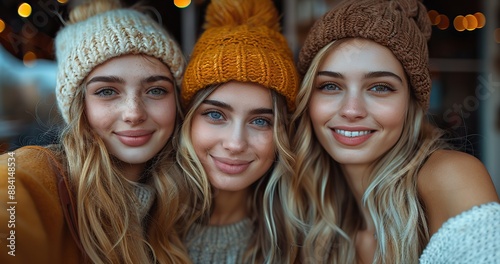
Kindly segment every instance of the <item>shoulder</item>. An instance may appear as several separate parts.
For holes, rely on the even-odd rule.
[[[47,188],[52,191],[56,189],[56,184],[57,180],[55,175],[56,171],[63,172],[62,167],[55,154],[50,150],[44,147],[36,146],[27,146],[0,155],[0,176],[11,171],[11,176],[15,176],[15,180],[33,188],[37,186]]]
[[[431,233],[433,233],[448,219],[475,206],[494,201],[498,201],[498,197],[494,186],[490,176],[485,167],[478,159],[471,155],[462,152],[450,150],[438,150],[432,154],[422,167],[418,174],[418,192],[424,204]]]

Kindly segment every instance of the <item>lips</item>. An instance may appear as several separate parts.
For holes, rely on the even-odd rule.
[[[239,174],[243,172],[248,168],[251,163],[251,161],[239,160],[230,159],[226,158],[211,156],[214,163],[218,170],[224,173],[229,174]]]
[[[124,131],[114,132],[114,133],[117,137],[121,143],[128,146],[135,147],[141,146],[147,143],[151,138],[153,134],[153,131],[147,130],[128,130]]]
[[[343,128],[344,129],[336,128],[331,128],[332,133],[335,139],[340,143],[349,146],[356,146],[361,144],[368,140],[372,135],[373,135],[374,131],[366,128],[351,128],[347,129]]]

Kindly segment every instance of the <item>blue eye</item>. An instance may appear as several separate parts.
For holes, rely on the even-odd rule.
[[[262,118],[257,118],[252,121],[252,124],[254,124],[261,127],[271,126],[271,122],[269,120]]]
[[[104,89],[98,90],[98,91],[93,94],[100,96],[105,97],[111,96],[117,94],[113,89],[106,88]]]
[[[158,96],[161,95],[165,94],[168,92],[164,89],[160,88],[155,88],[151,89],[146,93]]]
[[[221,120],[223,117],[221,113],[216,111],[211,111],[204,114],[207,115],[210,119],[217,120]]]
[[[320,91],[321,90],[332,91],[340,90],[339,86],[333,83],[325,83],[327,84],[323,84],[319,86]]]

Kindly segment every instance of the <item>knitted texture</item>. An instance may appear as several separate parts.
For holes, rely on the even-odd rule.
[[[300,75],[304,76],[317,52],[329,43],[335,40],[358,37],[372,40],[390,49],[401,63],[409,79],[412,90],[417,100],[424,109],[428,109],[431,85],[431,81],[428,66],[428,52],[427,43],[431,34],[431,23],[424,5],[417,0],[360,0],[355,1],[347,0],[337,6],[314,23],[299,54],[298,69]]]
[[[134,192],[137,198],[137,202],[136,206],[138,210],[138,212],[139,220],[142,221],[148,213],[155,199],[155,192],[154,188],[146,184],[136,183],[134,183]]]
[[[440,229],[431,238],[427,246],[420,257],[420,264],[445,264],[449,263],[460,264],[473,263],[477,264],[496,263],[500,263],[500,203],[493,202],[474,207],[446,221]]]
[[[241,221],[230,225],[220,226],[206,226],[194,225],[190,230],[186,239],[186,243],[190,257],[194,264],[217,263],[243,263],[243,256],[248,246],[253,233],[252,223],[250,219],[245,219]]]
[[[77,90],[81,87],[83,81],[94,68],[112,58],[128,54],[144,54],[157,58],[169,67],[178,86],[180,86],[185,63],[185,59],[179,46],[161,26],[145,14],[129,9],[117,9],[97,14],[77,23],[67,25],[57,34],[55,42],[56,57],[58,62],[58,71],[56,91],[58,106],[65,121],[69,123],[69,108]]]
[[[229,81],[252,82],[275,90],[286,97],[289,110],[293,110],[295,106],[294,102],[298,87],[298,75],[294,65],[292,53],[284,37],[280,32],[278,12],[270,0],[213,0],[207,8],[205,30],[197,42],[193,51],[184,76],[181,95],[183,104],[186,108],[196,92],[210,85],[224,83]]]

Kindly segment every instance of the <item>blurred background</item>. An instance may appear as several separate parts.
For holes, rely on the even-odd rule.
[[[500,194],[500,4],[499,0],[423,0],[433,27],[433,34],[429,43],[430,67],[433,81],[429,117],[439,126],[447,130],[451,139],[458,148],[475,156],[485,163]],[[57,108],[54,95],[57,71],[53,49],[53,40],[72,6],[78,4],[78,0],[2,0],[0,8],[0,153],[30,144],[43,145],[56,142],[61,120]],[[146,0],[141,2],[149,7],[148,11],[169,30],[181,45],[184,52],[188,57],[197,38],[202,31],[201,26],[209,0]],[[296,57],[311,25],[320,16],[337,4],[339,0],[273,0],[281,15],[282,29]],[[137,1],[123,1],[125,5],[132,5]]]

